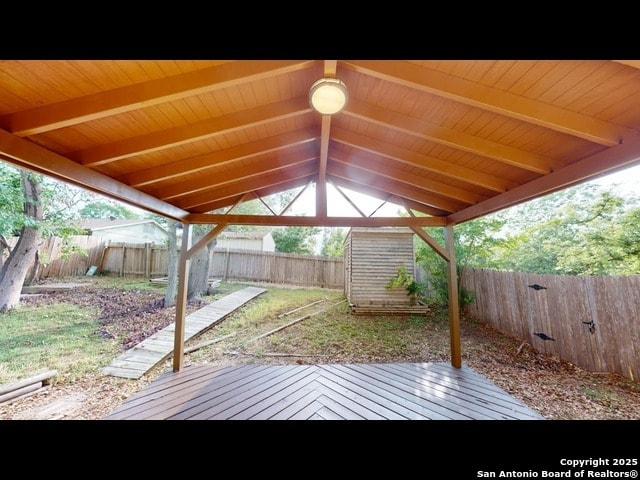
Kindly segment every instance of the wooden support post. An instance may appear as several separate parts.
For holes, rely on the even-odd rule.
[[[457,368],[461,368],[461,347],[460,332],[459,309],[458,288],[454,240],[454,236],[453,225],[444,226],[445,246],[448,254],[447,265],[448,294],[449,316],[451,355],[451,365]]]
[[[175,331],[174,341],[173,364],[173,372],[179,372],[183,368],[184,360],[184,344],[188,287],[188,280],[190,263],[189,250],[191,243],[191,237],[192,225],[188,224],[183,224],[183,228],[182,241],[178,269],[178,290],[176,300]]]

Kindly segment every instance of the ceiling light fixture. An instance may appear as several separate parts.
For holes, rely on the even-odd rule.
[[[313,83],[310,89],[309,96],[309,100],[312,107],[318,112],[324,115],[328,115],[337,113],[343,109],[347,103],[348,98],[348,94],[346,86],[340,79],[334,78],[322,78]]]

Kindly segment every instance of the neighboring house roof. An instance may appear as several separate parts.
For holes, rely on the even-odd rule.
[[[159,228],[166,232],[166,229],[152,219],[83,219],[80,224],[81,228],[92,231],[101,231],[127,226],[142,224],[147,224],[149,223],[154,224]]]

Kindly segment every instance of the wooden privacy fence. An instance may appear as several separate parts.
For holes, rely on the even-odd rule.
[[[292,254],[276,252],[263,252],[247,250],[230,250],[214,249],[209,272],[209,276],[223,279],[246,280],[263,282],[338,289],[344,287],[344,260],[340,257],[332,257]]]
[[[522,339],[539,351],[550,354],[593,372],[614,372],[634,381],[640,381],[640,275],[628,276],[578,276],[529,274],[480,269],[463,269],[461,276],[461,287],[477,292],[475,301],[467,307],[466,313],[501,330]],[[545,340],[535,333],[546,335],[554,340]]]
[[[107,242],[97,236],[73,236],[72,243],[80,247],[87,254],[75,253],[63,257],[61,250],[62,242],[60,238],[52,237],[45,239],[38,252],[42,263],[39,278],[46,278],[85,275],[91,266],[97,266],[97,273],[118,276],[166,277],[168,273],[168,249],[164,246],[149,244],[138,244]],[[344,288],[344,263],[341,257],[302,255],[246,250],[230,250],[214,249],[210,262],[209,276],[229,280],[242,280],[327,288]],[[8,243],[12,247],[17,243],[17,238],[11,238]]]
[[[79,248],[80,252],[69,253],[65,255],[63,252],[63,243],[61,237],[48,237],[43,240],[41,245],[38,250],[39,260],[39,269],[38,278],[60,277],[84,275],[91,265],[97,265],[103,255],[104,247],[104,241],[101,237],[87,236],[73,236],[70,240],[71,244]],[[7,242],[12,249],[16,244],[19,237],[10,237]],[[8,254],[5,250],[5,261]],[[31,272],[26,276],[29,277]]]

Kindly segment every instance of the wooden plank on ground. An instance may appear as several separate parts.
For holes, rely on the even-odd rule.
[[[166,327],[126,352],[116,359],[108,366],[102,369],[102,374],[125,378],[136,379],[141,377],[152,368],[170,356],[173,353],[175,322]],[[185,341],[190,339],[200,334],[225,318],[231,313],[266,291],[264,288],[248,287],[232,293],[198,310],[185,318]]]

